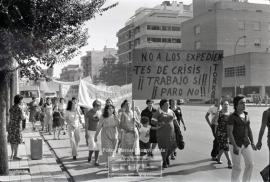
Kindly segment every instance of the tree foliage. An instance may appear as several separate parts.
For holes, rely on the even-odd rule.
[[[88,37],[87,31],[84,27],[85,22],[95,17],[96,14],[100,15],[109,9],[117,5],[117,3],[104,7],[106,0],[0,0],[0,55],[6,55],[15,59],[21,69],[20,70],[21,77],[26,76],[33,79],[42,76],[41,65],[51,67],[56,63],[66,62],[77,55],[79,48],[85,45]],[[7,69],[0,66],[0,71]],[[1,56],[0,60],[4,58]],[[13,71],[10,67],[9,70]]]

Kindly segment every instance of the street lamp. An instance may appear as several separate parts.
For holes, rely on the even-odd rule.
[[[236,42],[234,46],[233,62],[234,66],[235,64],[234,68],[234,85],[235,97],[236,95],[237,90],[236,79],[236,63],[235,63],[236,49],[238,44],[241,39],[245,39],[246,37],[246,35],[242,35],[244,36],[239,37]]]

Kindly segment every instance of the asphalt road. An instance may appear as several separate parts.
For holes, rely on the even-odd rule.
[[[63,135],[61,140],[52,140],[52,135],[45,135],[45,137],[48,141],[75,181],[156,181],[208,181],[206,182],[215,181],[230,181],[230,176],[231,170],[227,168],[227,162],[225,156],[222,156],[223,164],[217,164],[209,159],[213,140],[211,130],[205,121],[204,116],[207,111],[209,106],[203,105],[199,106],[183,105],[182,107],[183,115],[187,127],[187,131],[183,132],[186,145],[183,151],[177,150],[178,154],[176,160],[171,162],[171,166],[163,171],[163,177],[159,178],[154,178],[150,177],[146,178],[132,177],[129,178],[125,177],[121,177],[107,178],[107,171],[101,166],[97,168],[87,162],[88,149],[85,144],[84,133],[83,129],[81,133],[81,139],[78,160],[74,162],[71,157],[71,151],[69,147],[68,135]],[[263,146],[261,150],[253,152],[254,162],[254,167],[252,181],[262,181],[258,171],[265,167],[268,162],[268,149],[266,143],[266,132],[263,141]],[[252,131],[253,129],[254,140],[257,141],[260,125],[262,112],[267,108],[265,107],[247,107],[250,116]],[[145,105],[144,101],[138,101],[134,103],[142,109]]]

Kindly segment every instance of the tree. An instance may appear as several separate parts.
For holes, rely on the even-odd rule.
[[[18,0],[1,0],[0,5],[0,85],[4,87],[0,87],[1,104],[0,115],[0,143],[1,147],[0,152],[0,175],[4,175],[8,174],[7,151],[5,128],[5,112],[7,99],[3,98],[6,94],[7,88],[12,76],[16,70],[19,70],[20,77],[27,77],[31,79],[37,79],[45,76],[41,70],[41,64],[51,68],[56,63],[68,61],[78,54],[78,50],[87,43],[87,29],[83,28],[85,22],[95,17],[96,14],[103,15],[101,14],[117,5],[117,3],[105,6],[106,0]]]

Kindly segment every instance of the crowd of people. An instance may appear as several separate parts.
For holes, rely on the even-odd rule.
[[[212,131],[214,139],[213,143],[213,147],[211,152],[212,160],[217,162],[218,164],[222,164],[221,155],[224,153],[226,157],[229,170],[232,169],[231,176],[231,182],[240,182],[241,166],[241,162],[242,158],[244,159],[245,167],[242,178],[242,181],[245,182],[251,181],[251,177],[253,170],[254,163],[252,156],[252,150],[260,150],[262,145],[262,137],[264,133],[266,126],[268,127],[268,146],[270,150],[270,108],[263,112],[261,127],[259,134],[258,140],[257,144],[254,143],[253,134],[251,129],[249,116],[246,110],[246,98],[242,95],[237,95],[233,100],[233,104],[234,112],[230,113],[228,110],[229,102],[227,101],[221,101],[221,102],[217,99],[215,100],[215,104],[211,106],[205,116],[205,118]],[[260,173],[262,177],[264,182],[269,182],[269,165],[267,165]],[[211,119],[208,117],[211,116]]]
[[[146,100],[146,108],[141,111],[131,103],[127,99],[123,101],[118,112],[111,99],[107,99],[103,109],[100,100],[95,100],[92,104],[92,108],[88,109],[78,106],[78,100],[73,98],[65,104],[64,98],[56,99],[46,98],[37,103],[35,97],[28,105],[27,109],[21,107],[23,97],[17,94],[14,99],[14,105],[10,110],[10,121],[8,131],[8,140],[11,145],[12,153],[11,157],[15,160],[20,159],[17,155],[18,146],[21,142],[21,121],[25,121],[25,110],[29,111],[29,120],[32,124],[33,130],[36,130],[36,121],[40,121],[41,125],[41,131],[54,135],[54,139],[60,139],[61,131],[65,134],[67,129],[69,137],[73,160],[77,159],[81,128],[81,124],[83,124],[86,142],[89,151],[88,160],[90,163],[94,152],[94,165],[99,167],[99,154],[105,156],[107,167],[109,158],[119,153],[123,156],[144,156],[153,157],[154,151],[158,146],[163,162],[161,167],[166,168],[170,166],[170,160],[175,160],[177,144],[176,140],[176,127],[181,125],[185,132],[186,128],[181,109],[175,100],[162,99],[159,103],[159,108],[154,108],[154,103],[151,99]],[[263,113],[262,122],[257,144],[254,141],[249,117],[245,107],[246,102],[245,97],[240,95],[235,97],[233,101],[234,113],[229,113],[229,102],[225,100],[220,102],[217,98],[214,105],[210,107],[205,116],[206,121],[211,128],[214,139],[211,154],[213,160],[220,164],[222,163],[221,158],[222,154],[225,154],[227,160],[228,168],[232,169],[231,178],[232,181],[239,181],[241,170],[241,159],[243,156],[245,163],[245,168],[242,181],[250,181],[253,168],[252,150],[260,150],[262,145],[262,138],[266,127],[270,128],[270,108]],[[261,173],[264,180],[269,182],[269,164]],[[269,138],[269,131],[268,134],[268,147],[270,147]]]

